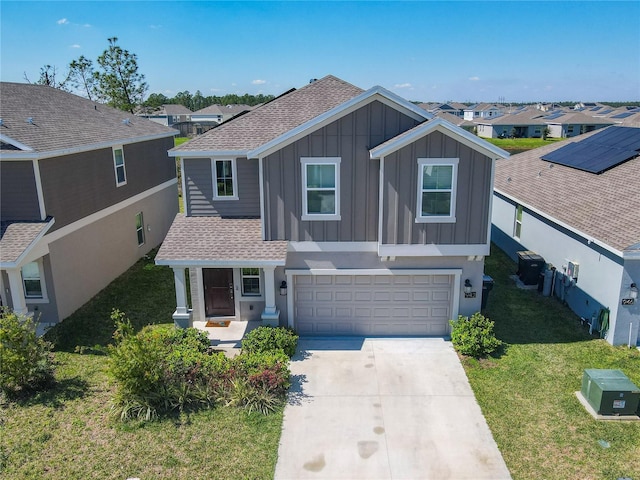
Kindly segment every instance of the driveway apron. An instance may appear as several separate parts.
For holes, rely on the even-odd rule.
[[[437,338],[353,338],[301,338],[291,363],[292,385],[286,406],[275,474],[275,479],[450,479],[497,480],[511,477],[472,392],[464,371],[450,342]]]

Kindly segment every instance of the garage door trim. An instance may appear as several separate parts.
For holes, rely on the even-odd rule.
[[[458,268],[444,269],[440,268],[430,269],[391,269],[285,269],[285,273],[287,280],[287,285],[294,286],[295,284],[293,277],[299,275],[329,275],[333,276],[342,275],[448,275],[453,276],[454,280],[452,301],[451,308],[451,318],[458,318],[461,287],[461,281],[462,269]],[[287,323],[290,328],[294,328],[294,292],[292,291],[287,296]]]

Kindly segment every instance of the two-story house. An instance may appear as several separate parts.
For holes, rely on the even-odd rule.
[[[447,335],[451,318],[480,310],[484,257],[489,254],[494,161],[509,154],[448,122],[439,119],[379,86],[365,91],[331,75],[283,95],[170,151],[170,155],[181,158],[185,213],[177,215],[155,261],[174,269],[177,305],[173,318],[178,326],[210,318],[259,319],[295,328],[302,335]],[[187,273],[192,303],[187,303]]]
[[[3,304],[22,314],[35,313],[42,323],[54,323],[67,317],[163,240],[178,209],[175,161],[166,154],[177,131],[48,86],[2,82],[0,86],[0,212],[0,298]]]

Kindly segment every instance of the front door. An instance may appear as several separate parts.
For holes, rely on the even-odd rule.
[[[214,316],[231,316],[235,315],[234,291],[233,276],[233,269],[203,269],[204,301],[205,299],[205,314],[207,317]]]

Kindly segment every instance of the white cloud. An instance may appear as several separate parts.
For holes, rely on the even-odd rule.
[[[82,26],[86,28],[88,28],[92,27],[92,25],[87,23],[82,25]]]
[[[61,18],[63,19],[59,19],[57,22],[58,25],[62,25],[69,24],[69,22],[67,18]]]
[[[254,85],[262,85],[267,83],[266,80],[263,80],[257,79],[250,82]]]
[[[78,44],[73,44],[68,47],[76,49],[78,49],[82,47]]]
[[[479,81],[480,79],[481,78],[477,76],[476,76],[469,77],[469,80],[472,81]]]
[[[153,24],[148,26],[150,27],[148,28],[154,29],[158,29],[162,28],[162,25],[158,24]]]
[[[406,88],[410,88],[413,86],[409,83],[405,83],[401,84],[396,84],[395,83],[394,88],[398,88],[402,89]]]

